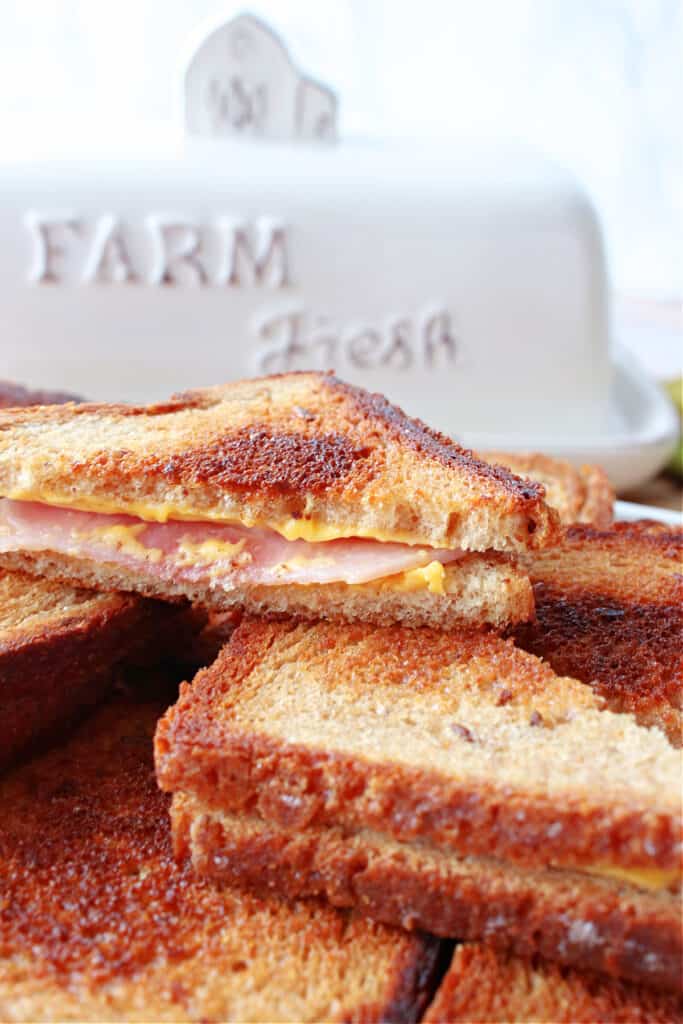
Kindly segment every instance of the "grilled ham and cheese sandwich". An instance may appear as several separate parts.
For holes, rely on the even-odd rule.
[[[571,675],[591,685],[613,711],[632,713],[641,724],[659,727],[677,748],[683,741],[683,530],[650,521],[615,524],[613,528],[602,530],[586,525],[570,526],[562,543],[552,552],[528,555],[526,562],[534,587],[537,613],[535,621],[515,630],[516,643],[548,661],[557,673]]]
[[[152,733],[165,704],[121,699],[97,711],[66,744],[0,779],[0,1020],[9,1022],[200,1021],[417,1021],[433,993],[442,945],[432,938],[402,932],[314,901],[286,904],[232,890],[219,890],[194,878],[189,865],[173,862],[167,798],[156,786],[152,761]]]
[[[165,404],[146,407],[87,405],[9,411],[0,415],[0,560],[1,564],[100,588],[117,588],[170,599],[186,596],[221,612],[237,607],[260,613],[451,626],[458,622],[505,624],[531,618],[534,601],[526,574],[515,563],[519,553],[555,542],[559,532],[557,514],[544,503],[542,487],[482,461],[386,402],[323,373],[302,373],[245,381],[177,396]]]
[[[659,731],[639,727],[630,716],[607,712],[600,697],[580,681],[556,676],[549,666],[490,633],[321,624],[311,625],[244,620],[216,662],[181,689],[180,701],[161,719],[156,736],[156,767],[161,787],[174,793],[174,829],[179,850],[189,850],[201,875],[272,889],[288,897],[324,896],[337,905],[359,907],[380,920],[468,940],[484,939],[521,955],[535,954],[665,988],[680,988],[681,946],[680,918],[681,856],[680,755]]]

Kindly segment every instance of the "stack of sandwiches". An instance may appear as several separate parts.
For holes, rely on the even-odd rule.
[[[600,470],[577,471],[544,457],[475,456],[386,402],[322,373],[265,378],[187,393],[152,407],[56,404],[0,413],[0,567],[16,600],[0,667],[5,763],[17,762],[0,783],[0,1018],[11,1020],[186,1020],[675,1021],[681,1016],[681,532],[647,524],[611,527],[612,494]],[[182,663],[206,665],[177,692],[173,685]]]

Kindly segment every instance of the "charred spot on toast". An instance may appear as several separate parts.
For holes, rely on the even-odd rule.
[[[168,456],[156,467],[170,483],[211,483],[246,492],[260,491],[275,495],[318,494],[336,486],[353,474],[357,478],[360,465],[369,457],[369,450],[355,445],[341,434],[331,433],[308,436],[303,434],[274,431],[268,424],[240,429],[233,434],[217,438],[214,443]]]
[[[518,627],[515,633],[517,642],[527,650],[547,660],[556,672],[576,677],[588,683],[612,705],[631,711],[654,706],[663,701],[673,705],[679,703],[683,676],[683,659],[681,653],[681,638],[683,634],[683,608],[682,604],[622,603],[599,593],[567,596],[546,583],[541,582],[534,585],[537,620]]]
[[[618,522],[606,530],[586,524],[574,524],[566,530],[566,543],[577,546],[591,543],[614,549],[621,548],[626,541],[650,551],[663,559],[677,561],[683,577],[683,530],[657,521],[645,519],[631,522]]]
[[[521,647],[546,660],[556,672],[573,676],[592,686],[612,711],[633,713],[641,724],[659,726],[674,746],[681,746],[681,694],[683,687],[683,657],[680,650],[683,633],[683,575],[680,571],[683,554],[683,530],[646,520],[619,524],[605,530],[584,524],[569,526],[562,547],[530,559],[527,564],[535,593],[536,621],[516,627],[513,635]]]

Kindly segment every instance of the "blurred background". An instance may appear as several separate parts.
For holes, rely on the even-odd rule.
[[[683,359],[683,0],[405,0],[259,0],[255,7],[285,38],[296,62],[340,93],[340,137],[385,135],[453,141],[474,135],[527,141],[574,173],[588,192],[603,225],[613,299],[613,328],[621,343],[635,351],[648,372],[658,379],[678,377]],[[248,4],[177,0],[0,0],[0,156],[30,158],[87,152],[90,157],[138,147],[141,153],[181,133],[181,72],[190,41],[202,22],[250,9]]]
[[[355,134],[423,137],[506,136],[529,140],[579,176],[596,204],[605,229],[612,283],[621,295],[663,302],[657,323],[665,327],[667,302],[681,301],[683,273],[683,2],[677,0],[409,0],[259,0],[257,7],[281,31],[298,63],[340,92],[341,137]],[[3,0],[0,40],[0,122],[6,125],[0,144],[28,154],[61,148],[68,155],[87,138],[89,152],[112,150],[122,140],[151,146],[156,135],[179,130],[180,71],[190,38],[202,21],[250,7],[211,0],[27,0]],[[662,352],[646,354],[653,363],[668,361]]]

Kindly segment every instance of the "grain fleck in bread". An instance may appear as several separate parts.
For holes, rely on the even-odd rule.
[[[588,523],[600,528],[608,527],[613,520],[614,491],[604,470],[600,466],[586,465],[577,468],[565,460],[537,453],[510,453],[495,451],[482,452],[482,457],[492,463],[504,466],[520,477],[532,480],[543,485],[547,503],[557,511],[563,524]]]
[[[304,518],[335,528],[347,536],[410,535],[411,542],[436,547],[517,551],[545,545],[557,538],[557,515],[545,505],[541,487],[481,461],[448,438],[409,418],[379,395],[372,395],[324,373],[299,373],[245,381],[179,395],[164,404],[145,407],[85,404],[8,411],[0,414],[0,494],[64,505],[92,508],[95,501],[119,512],[141,503],[198,519],[221,519],[272,523]]]
[[[485,941],[500,950],[510,950],[520,956],[542,955],[554,960],[668,990],[681,992],[680,892],[651,892],[581,871],[523,868],[488,857],[462,857],[421,839],[402,843],[372,830],[330,826],[282,827],[251,814],[217,811],[187,793],[175,793],[172,806],[173,833],[178,854],[190,853],[196,874],[263,894],[276,894],[285,899],[326,897],[334,906],[358,908],[374,919],[411,929],[423,929],[444,937]]]
[[[605,531],[581,524],[569,528],[564,542],[551,552],[528,557],[526,563],[534,585],[537,614],[536,621],[515,629],[516,643],[548,661],[557,673],[571,675],[591,685],[613,711],[633,713],[641,724],[658,726],[678,748],[682,742],[681,696],[683,691],[683,530],[648,521],[620,523]]]
[[[29,746],[67,723],[70,719],[98,701],[111,683],[117,668],[124,659],[141,655],[153,639],[162,645],[158,657],[163,657],[164,636],[168,640],[168,630],[176,631],[180,619],[174,609],[128,595],[95,593],[20,573],[0,570],[0,766],[6,765]]]
[[[101,709],[66,745],[0,780],[0,895],[0,936],[0,1018],[4,1021],[325,1021],[417,1021],[434,989],[442,944],[427,937],[406,934],[315,902],[286,904],[204,884],[193,878],[188,865],[173,862],[166,798],[155,785],[151,754],[152,732],[161,707],[122,701]]]
[[[533,961],[512,957],[478,944],[463,944],[456,948],[452,964],[424,1018],[425,1024],[509,1024],[514,1021],[520,1024],[678,1024],[683,1018],[683,1007],[679,998],[650,991],[643,987],[565,968],[537,959]]]

